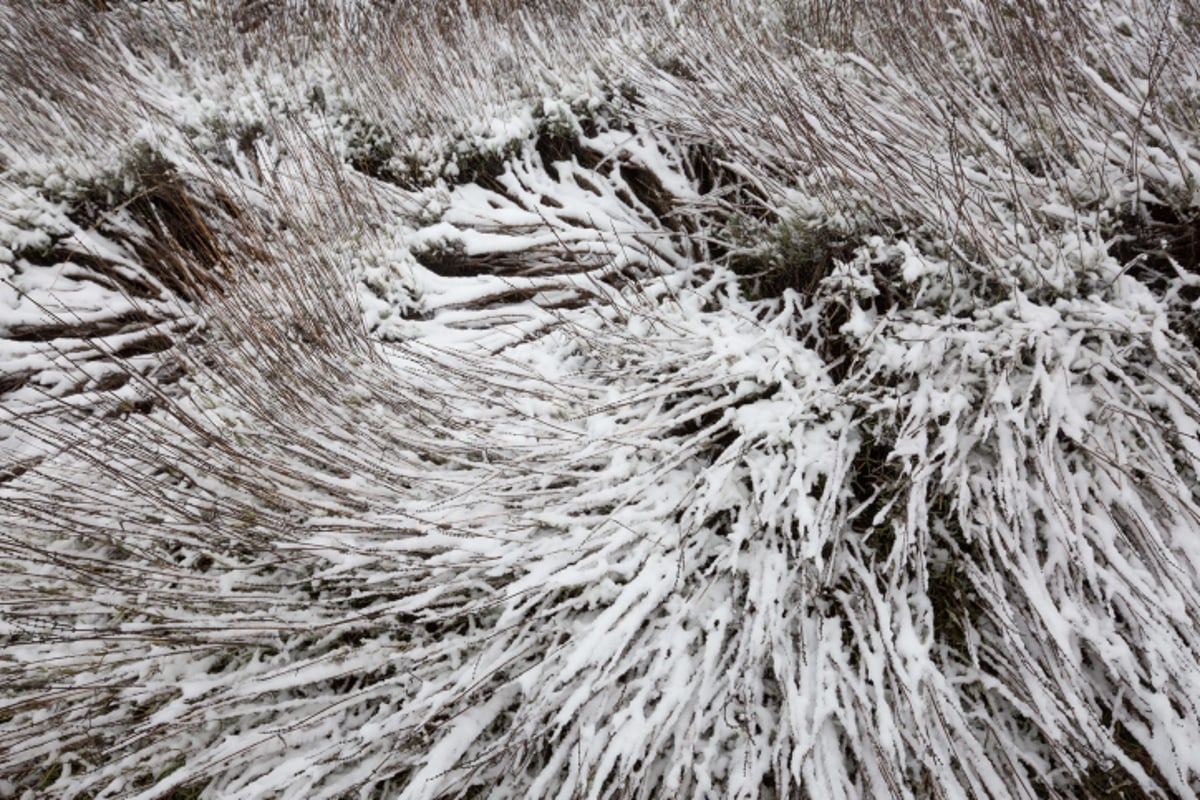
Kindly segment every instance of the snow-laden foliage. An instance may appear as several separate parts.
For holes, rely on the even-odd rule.
[[[1200,122],[1200,10],[1191,2],[648,2],[594,9],[553,2],[263,2],[149,4],[109,1],[0,7],[0,797],[589,798],[1187,798],[1200,794]]]

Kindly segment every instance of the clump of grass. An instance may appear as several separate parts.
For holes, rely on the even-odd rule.
[[[3,7],[0,105],[0,145],[10,181],[36,184],[50,121],[63,117],[65,142],[96,141],[127,181],[93,194],[51,242],[88,234],[94,253],[22,253],[11,279],[38,334],[4,323],[5,349],[25,374],[91,375],[106,389],[29,401],[26,376],[0,408],[1,778],[22,793],[104,797],[273,796],[1187,797],[1200,792],[1197,498],[1200,358],[1190,323],[1195,155],[1194,92],[1200,43],[1189,4],[946,3],[694,3],[678,9],[631,1],[614,11],[558,2],[472,2],[457,10],[426,2],[313,8],[284,4]],[[211,72],[256,110],[276,162],[248,175],[188,132]],[[89,317],[53,280],[100,283],[146,316]],[[175,353],[175,377],[131,369],[124,385],[93,369],[95,352],[130,362]],[[420,293],[420,311],[367,335],[355,280],[365,283],[379,319]],[[529,107],[603,75],[582,103]],[[129,327],[186,318],[198,327],[133,337]],[[21,44],[42,36],[65,49],[58,66]],[[122,165],[138,125],[155,144]],[[436,148],[408,153],[410,132]]]

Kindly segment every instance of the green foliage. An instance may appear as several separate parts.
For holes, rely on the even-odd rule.
[[[755,299],[779,297],[788,289],[806,297],[812,294],[838,261],[848,258],[856,247],[854,239],[826,220],[813,220],[798,216],[790,216],[770,222],[736,217],[730,223],[728,264],[739,275],[742,288],[747,297]]]

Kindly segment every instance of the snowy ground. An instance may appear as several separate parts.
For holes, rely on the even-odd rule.
[[[886,4],[629,2],[605,11],[520,3],[316,5],[290,1],[0,8],[0,797],[813,798],[1195,797],[1200,791],[1200,270],[1200,10],[1185,2]]]

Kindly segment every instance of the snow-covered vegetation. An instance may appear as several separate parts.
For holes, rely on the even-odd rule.
[[[1194,0],[631,0],[597,5],[554,0],[187,0],[0,3],[0,798],[1193,798],[1200,789],[1200,8]]]

